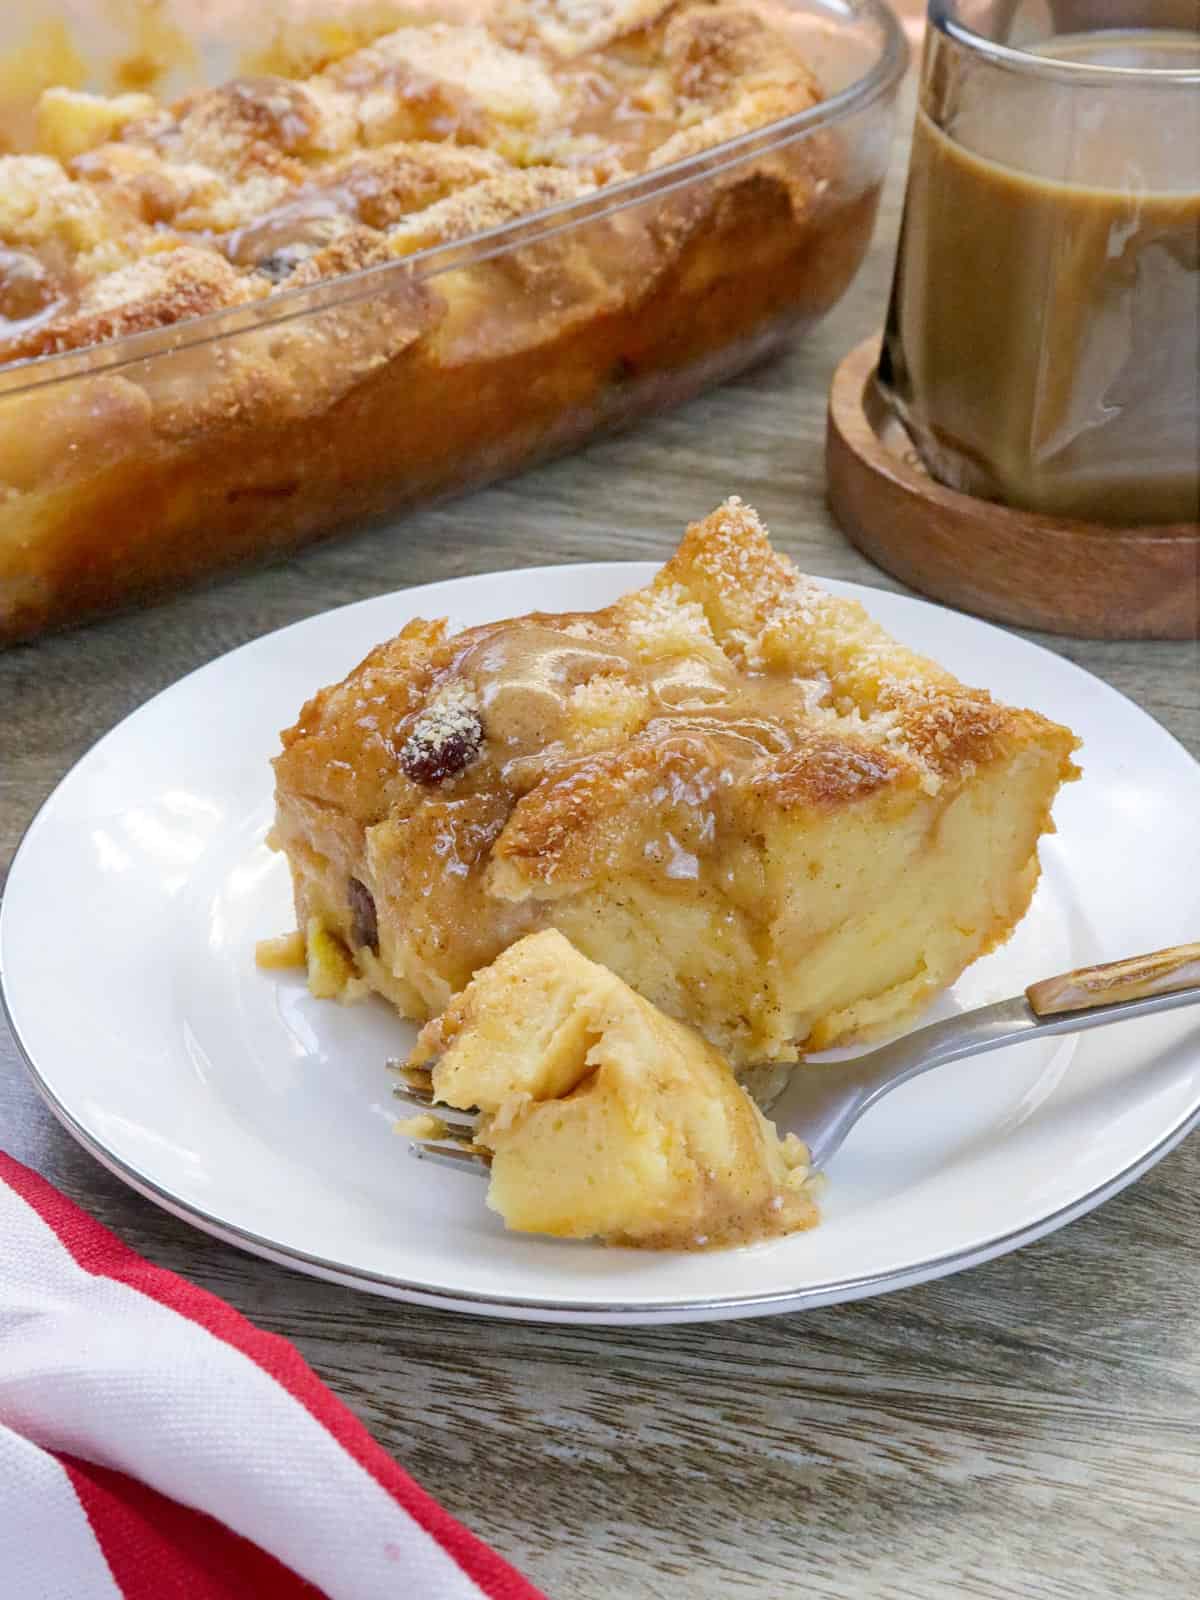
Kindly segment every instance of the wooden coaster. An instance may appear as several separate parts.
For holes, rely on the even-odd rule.
[[[940,485],[926,473],[906,432],[889,410],[874,378],[881,343],[876,336],[850,351],[837,369],[829,395],[826,453],[827,489],[831,509],[845,533],[871,560],[913,588],[944,603],[998,621],[1079,637],[1182,639],[1200,637],[1200,523],[1183,523],[1122,527],[1051,517],[976,499]]]

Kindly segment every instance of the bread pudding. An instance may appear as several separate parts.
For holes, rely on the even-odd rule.
[[[799,1056],[898,1029],[970,962],[1007,937],[1027,908],[1039,874],[1038,848],[1059,784],[1075,775],[1073,734],[1032,711],[1007,708],[891,639],[856,602],[829,594],[773,549],[755,512],[734,498],[688,529],[680,548],[650,585],[597,612],[528,616],[451,633],[444,622],[417,620],[305,705],[275,760],[276,814],[271,841],[289,857],[300,929],[317,925],[339,941],[354,975],[417,1023],[438,1015],[479,970],[525,934],[552,927],[671,1016],[693,1025],[768,1097]]]
[[[503,0],[473,22],[415,21],[339,57],[304,78],[250,75],[164,105],[139,92],[107,98],[65,88],[45,90],[36,109],[37,150],[0,156],[0,643],[441,492],[482,481],[732,372],[835,302],[859,263],[873,221],[879,174],[847,160],[841,135],[825,129],[757,149],[747,135],[817,106],[822,96],[787,8],[777,0]],[[691,158],[684,182],[655,176]],[[735,138],[739,154],[695,162]],[[604,204],[601,190],[621,182],[623,202]]]
[[[741,1086],[723,1057],[693,1029],[668,1017],[606,969],[584,958],[554,929],[523,937],[480,972],[418,1039],[409,1065],[432,1066],[433,1093],[440,1104],[481,1111],[474,1144],[491,1158],[488,1203],[513,1230],[655,1248],[702,1248],[734,1245],[811,1227],[818,1217],[805,1147],[793,1134],[781,1139]],[[421,1138],[439,1133],[436,1114],[400,1126]]]

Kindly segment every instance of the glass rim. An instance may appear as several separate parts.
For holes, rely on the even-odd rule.
[[[1136,67],[1094,64],[1040,56],[1019,47],[991,40],[973,30],[953,15],[953,0],[929,0],[928,21],[954,43],[985,58],[998,67],[1031,77],[1076,84],[1141,84],[1154,87],[1200,86],[1200,60],[1196,67],[1180,68]],[[1098,34],[1133,31],[1112,28],[1089,30]],[[1197,50],[1200,57],[1200,31],[1195,31]],[[1188,29],[1173,29],[1168,31],[1187,35]]]

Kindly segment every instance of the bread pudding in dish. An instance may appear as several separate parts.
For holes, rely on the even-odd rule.
[[[332,936],[352,975],[417,1023],[439,1015],[476,973],[524,935],[552,927],[666,1013],[697,1028],[767,1100],[802,1054],[868,1039],[905,1025],[928,1000],[1010,932],[1027,908],[1039,874],[1038,849],[1059,784],[1075,775],[1073,733],[1031,711],[1007,708],[891,639],[856,602],[829,594],[773,549],[755,512],[734,498],[688,529],[679,550],[649,585],[594,613],[531,615],[452,633],[444,622],[416,620],[304,707],[277,757],[274,844],[288,855],[299,926]]]
[[[481,1111],[474,1144],[491,1159],[488,1203],[513,1230],[652,1248],[722,1248],[812,1227],[819,1217],[805,1147],[793,1134],[782,1139],[736,1080],[726,1060],[693,1029],[664,1015],[608,970],[584,958],[556,930],[548,929],[519,940],[473,978],[442,1015],[423,1029],[410,1059],[411,1067],[432,1066],[433,1095],[444,1105]],[[423,1137],[439,1133],[435,1108],[430,1116],[412,1119],[399,1130]]]
[[[162,104],[139,92],[105,98],[65,87],[45,90],[36,109],[36,150],[0,156],[0,642],[122,603],[246,557],[269,556],[329,529],[487,479],[718,380],[824,312],[844,291],[868,242],[880,177],[830,128],[754,143],[755,133],[819,106],[823,95],[784,0],[593,0],[503,0],[470,22],[415,20],[301,77],[251,75]]]

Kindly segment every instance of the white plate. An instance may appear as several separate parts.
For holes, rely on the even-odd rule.
[[[890,1290],[985,1260],[1062,1225],[1127,1184],[1178,1142],[1200,1113],[1200,1024],[1185,1010],[1070,1038],[1032,1042],[934,1073],[894,1093],[865,1119],[832,1165],[823,1223],[815,1232],[724,1253],[652,1254],[509,1235],[485,1206],[478,1180],[411,1161],[397,1135],[384,1058],[404,1050],[413,1033],[380,1002],[347,1008],[311,1000],[300,977],[256,972],[254,942],[292,925],[287,866],[263,844],[272,809],[269,757],[305,698],[419,613],[470,625],[530,609],[571,610],[602,605],[651,576],[647,564],[602,564],[489,575],[388,595],[316,617],[249,644],[189,676],[130,716],[75,767],[35,819],[15,859],[0,912],[0,968],[12,1026],[40,1089],[66,1126],[99,1160],[142,1193],[205,1230],[277,1261],[379,1293],[485,1314],[558,1321],[661,1322],[787,1310]],[[1200,936],[1200,766],[1144,712],[1069,662],[978,621],[907,598],[831,582],[837,592],[858,595],[899,638],[1011,702],[1034,705],[1084,736],[1084,779],[1062,793],[1035,903],[1009,944],[969,970],[933,1014],[999,999],[1057,971]]]

